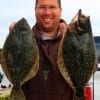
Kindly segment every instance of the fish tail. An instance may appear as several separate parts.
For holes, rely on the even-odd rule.
[[[74,96],[73,100],[86,100],[86,97],[84,96],[79,97],[75,95]]]
[[[25,100],[25,97],[23,92],[21,88],[17,90],[16,91],[13,87],[8,100]]]

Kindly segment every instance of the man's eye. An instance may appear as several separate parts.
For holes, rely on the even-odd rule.
[[[59,7],[54,6],[50,6],[48,7],[44,6],[40,6],[36,8],[40,9],[38,10],[46,10],[47,9],[52,10],[52,11],[57,9]]]
[[[46,7],[42,6],[40,6],[39,9],[46,9]]]
[[[53,7],[50,7],[50,9],[54,10],[58,7],[51,6]]]

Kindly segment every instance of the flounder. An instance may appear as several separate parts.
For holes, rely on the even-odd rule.
[[[8,37],[7,37],[3,47],[1,61],[2,67],[6,75],[9,80],[13,85],[13,86],[10,96],[9,100],[25,100],[25,98],[21,88],[22,83],[23,84],[36,74],[35,71],[37,70],[38,66],[39,56],[36,42],[32,31],[26,19],[24,18],[23,18],[19,20],[15,25],[13,30],[9,33]]]
[[[58,66],[61,70],[61,72],[66,81],[67,81],[74,91],[74,100],[85,100],[84,92],[84,88],[89,80],[91,76],[96,68],[97,62],[97,55],[94,41],[91,26],[90,17],[84,15],[80,9],[78,13],[69,25],[69,30],[65,33],[60,45],[58,53]]]

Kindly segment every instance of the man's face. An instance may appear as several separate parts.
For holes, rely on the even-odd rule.
[[[49,32],[54,30],[58,25],[61,14],[61,10],[63,10],[59,7],[58,0],[38,0],[38,2],[36,6],[35,11],[36,19],[38,23],[43,30],[44,31],[45,31]]]

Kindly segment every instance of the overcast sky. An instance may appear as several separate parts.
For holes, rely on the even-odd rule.
[[[33,26],[35,22],[34,9],[34,4],[35,0],[2,0],[0,3],[0,48],[2,48],[5,40],[9,32],[9,26],[12,22],[17,21],[23,17],[25,17],[28,21],[28,22],[32,28],[32,26]],[[62,18],[64,18],[67,22],[68,23],[70,22],[73,16],[77,13],[79,9],[82,9],[83,13],[85,13],[85,14],[90,16],[92,27],[93,32],[94,34],[99,33],[100,33],[100,27],[99,29],[100,25],[99,26],[100,22],[100,11],[99,13],[100,7],[99,0],[62,0]]]

